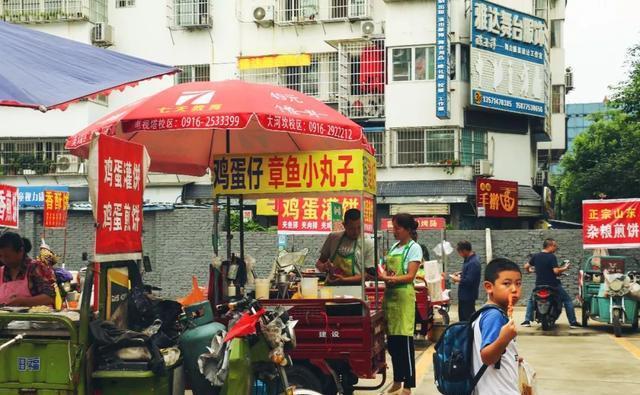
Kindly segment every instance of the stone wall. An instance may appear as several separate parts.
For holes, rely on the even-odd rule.
[[[163,288],[164,295],[172,297],[184,295],[191,289],[191,276],[196,275],[201,285],[207,285],[208,267],[212,257],[212,236],[213,218],[211,209],[190,208],[161,211],[144,212],[144,244],[145,254],[150,256],[154,271],[145,275],[146,282]],[[494,257],[505,257],[523,265],[528,255],[541,250],[543,240],[548,237],[555,238],[559,243],[558,260],[570,259],[574,264],[562,281],[570,294],[577,295],[577,273],[586,253],[582,248],[581,230],[496,230],[491,233]],[[66,235],[66,260],[68,268],[79,269],[82,265],[81,252],[88,252],[90,256],[93,248],[93,220],[89,211],[71,211],[69,215],[69,223]],[[277,252],[278,235],[274,233],[260,232],[245,234],[245,254],[255,257],[258,263],[256,270],[259,276],[266,276],[271,269]],[[447,232],[447,239],[453,244],[461,240],[469,240],[482,261],[486,264],[485,231],[475,230],[468,231],[455,230]],[[27,211],[20,214],[21,233],[32,239],[36,251],[43,231],[41,212]],[[288,236],[287,249],[299,250],[306,247],[311,249],[306,261],[307,266],[313,265],[324,240],[324,236]],[[46,240],[59,255],[63,253],[65,230],[47,230]],[[422,232],[419,240],[432,249],[440,239],[440,232]],[[524,296],[530,293],[535,280],[535,275],[524,275]],[[449,272],[460,270],[462,260],[454,254],[448,267]],[[220,255],[226,258],[226,236],[222,234],[220,240]],[[231,251],[239,253],[239,235],[234,232]],[[383,246],[387,244],[388,235],[384,234],[379,243]],[[640,258],[640,250],[628,250],[626,254],[632,253]],[[453,298],[458,294],[453,286]]]

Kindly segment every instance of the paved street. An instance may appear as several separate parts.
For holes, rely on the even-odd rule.
[[[518,345],[519,353],[533,365],[538,375],[538,394],[545,395],[597,395],[612,393],[612,387],[618,393],[630,395],[640,393],[640,333],[631,333],[628,328],[620,339],[614,337],[610,326],[590,322],[590,328],[584,329],[570,330],[564,315],[560,318],[560,326],[553,332],[543,333],[540,327],[525,328],[519,327]],[[433,383],[433,372],[431,360],[433,346],[420,348],[416,356],[419,387],[413,392],[418,395],[434,395],[439,394]],[[515,314],[518,324],[522,321],[525,309],[518,309]],[[379,394],[384,390],[356,392],[360,395]],[[388,376],[392,378],[390,370]],[[578,317],[580,312],[577,308]]]

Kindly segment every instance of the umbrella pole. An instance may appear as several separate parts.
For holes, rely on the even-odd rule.
[[[244,251],[244,214],[243,216],[244,210],[244,199],[243,195],[239,195],[239,209],[240,217],[239,215],[240,221],[239,221],[240,251],[240,258],[244,263],[244,256],[245,258]]]
[[[232,238],[231,229],[231,198],[228,194],[226,197],[226,224],[227,232],[226,245],[227,249],[226,253],[227,257],[227,261],[231,262],[231,242]],[[226,131],[226,153],[230,155],[230,131],[228,128]]]

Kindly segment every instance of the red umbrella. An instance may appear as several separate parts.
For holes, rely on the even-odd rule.
[[[200,82],[177,85],[122,108],[102,118],[67,140],[66,146],[73,154],[86,158],[92,136],[97,133],[103,133],[143,144],[147,149],[151,158],[151,171],[157,171],[193,175],[203,175],[212,165],[213,156],[228,152],[236,154],[249,154],[321,150],[364,149],[373,152],[360,126],[325,104],[299,92],[282,87],[231,80],[216,82]]]

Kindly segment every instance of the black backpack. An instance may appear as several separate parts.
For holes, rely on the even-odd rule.
[[[491,309],[498,309],[504,316],[505,312],[496,305],[485,305],[473,314],[468,322],[459,322],[448,326],[435,346],[435,352],[433,356],[434,376],[436,385],[440,393],[446,395],[470,395],[487,368],[486,364],[481,367],[477,374],[473,375],[473,358],[474,330],[472,324],[482,313]],[[499,360],[494,367],[499,368]]]

